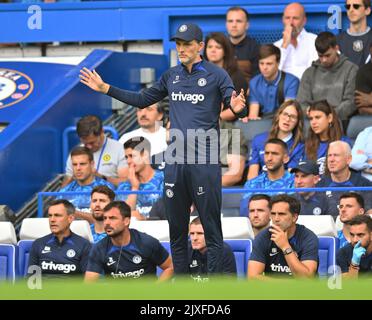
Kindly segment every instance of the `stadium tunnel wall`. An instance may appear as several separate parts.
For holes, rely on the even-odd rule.
[[[1,174],[0,193],[0,203],[8,205],[15,211],[19,208],[57,174],[62,172],[62,132],[68,126],[76,125],[78,119],[87,114],[94,114],[104,119],[112,114],[111,103],[111,98],[93,91],[79,82],[79,70],[83,67],[97,70],[108,83],[123,88],[137,91],[142,88],[139,77],[139,68],[154,68],[157,79],[167,67],[167,60],[165,56],[134,53],[116,53],[104,50],[95,50],[77,66],[57,66],[48,63],[49,69],[42,63],[8,62],[0,64],[0,68],[15,70],[26,70],[28,77],[32,80],[35,74],[34,90],[28,97],[16,104],[6,107],[0,108],[0,123],[8,124],[0,134],[0,170]]]

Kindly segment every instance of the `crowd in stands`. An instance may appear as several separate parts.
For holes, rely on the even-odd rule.
[[[372,213],[372,191],[347,193],[326,189],[341,187],[372,187],[372,119],[370,126],[361,129],[355,143],[345,135],[350,117],[357,115],[367,116],[372,114],[372,31],[366,22],[371,10],[370,0],[346,0],[347,14],[350,24],[348,29],[337,36],[329,32],[322,32],[318,35],[306,32],[306,12],[300,3],[288,4],[283,13],[283,38],[273,44],[260,45],[246,33],[249,28],[249,14],[244,8],[231,7],[226,14],[227,36],[216,31],[206,36],[203,58],[226,70],[232,79],[237,92],[243,89],[247,97],[248,117],[238,120],[231,110],[221,108],[220,127],[228,133],[221,138],[222,187],[243,186],[239,214],[249,218],[256,238],[249,264],[248,278],[261,278],[263,273],[277,273],[308,277],[313,276],[317,270],[318,244],[316,235],[303,226],[296,224],[298,215],[326,215],[339,216],[344,226],[338,235],[342,247],[337,258],[344,273],[354,277],[360,271],[370,271],[372,257],[371,220],[367,215]],[[137,111],[138,129],[124,134],[118,142],[105,136],[100,118],[85,115],[77,124],[77,132],[83,146],[73,148],[66,164],[66,178],[60,191],[90,191],[90,195],[61,195],[60,198],[67,199],[76,207],[75,217],[88,220],[97,243],[84,266],[87,281],[95,281],[102,272],[118,277],[138,277],[143,274],[134,274],[133,265],[144,274],[154,274],[157,265],[163,269],[163,280],[171,276],[173,268],[169,254],[152,238],[129,228],[130,216],[139,220],[164,218],[162,199],[164,176],[160,166],[152,167],[152,159],[161,153],[166,161],[167,148],[172,142],[172,132],[167,134],[164,121],[165,113],[160,103]],[[200,220],[191,221],[190,272],[196,280],[203,280],[206,247]],[[236,124],[240,120],[246,126],[263,118],[272,119],[272,125],[269,130],[255,136],[250,145]],[[225,247],[224,256],[227,275],[237,273],[231,252]],[[325,188],[322,192],[301,192],[288,195],[271,189],[314,188]],[[46,238],[35,244],[32,253],[42,249],[46,242],[59,240]],[[48,217],[54,219],[52,209],[67,204],[56,201],[49,209]],[[126,204],[114,200],[114,191],[131,191],[135,193],[117,195],[116,200],[125,200]],[[144,255],[139,263],[135,252],[138,248]],[[135,191],[156,191],[139,195]],[[40,257],[32,263],[38,264],[44,258]],[[157,208],[158,214],[151,214],[152,208]],[[306,133],[305,121],[310,125]],[[265,188],[268,192],[254,192]]]

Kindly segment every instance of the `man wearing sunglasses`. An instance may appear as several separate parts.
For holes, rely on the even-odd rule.
[[[348,29],[338,35],[337,40],[340,51],[351,61],[359,66],[366,64],[371,58],[369,50],[370,46],[372,43],[372,30],[367,24],[367,18],[371,11],[371,0],[346,0],[345,7],[350,24]]]

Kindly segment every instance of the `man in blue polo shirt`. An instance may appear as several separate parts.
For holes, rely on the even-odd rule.
[[[62,199],[52,201],[47,209],[51,233],[34,241],[31,248],[29,258],[29,276],[32,272],[31,266],[37,266],[41,268],[42,276],[57,278],[61,277],[81,275],[85,272],[87,265],[89,252],[91,247],[89,241],[77,235],[70,230],[70,226],[74,218],[75,208],[69,201]]]
[[[296,98],[299,85],[299,79],[293,75],[279,70],[280,56],[281,54],[280,49],[272,44],[260,46],[259,55],[259,67],[261,74],[257,75],[250,81],[249,110],[249,114],[248,118],[252,120],[258,119],[261,115],[263,116],[273,114],[284,101]]]
[[[166,212],[170,227],[170,239],[175,271],[178,274],[188,274],[189,270],[187,245],[188,237],[189,210],[192,203],[194,203],[200,215],[204,230],[208,249],[208,273],[219,273],[222,267],[222,260],[223,240],[220,215],[221,211],[221,172],[218,155],[219,145],[219,117],[221,110],[221,103],[228,107],[239,117],[246,116],[245,98],[242,89],[239,95],[234,91],[232,81],[225,70],[202,59],[200,52],[204,47],[202,30],[195,24],[183,24],[178,29],[176,34],[172,39],[176,41],[176,48],[181,64],[167,70],[155,84],[139,93],[116,88],[104,82],[97,73],[84,68],[80,73],[81,82],[95,90],[137,107],[145,107],[159,101],[168,96],[170,101],[171,140],[179,147],[175,149],[168,147],[166,154],[175,152],[175,157],[170,156],[171,161],[166,161],[164,184],[165,204]]]
[[[267,189],[266,195],[271,195],[283,193],[275,191],[276,192],[269,191],[270,189],[289,188],[293,188],[294,182],[293,175],[285,170],[284,164],[288,161],[288,152],[286,143],[279,139],[274,138],[267,141],[265,145],[265,151],[264,158],[267,171],[265,171],[258,176],[246,182],[243,189],[249,189],[252,191],[244,193],[240,205],[240,216],[248,216],[248,203],[251,196],[255,194],[254,189]]]
[[[159,279],[164,280],[169,279],[173,273],[173,267],[171,258],[166,249],[162,246],[158,240],[144,233],[129,228],[131,213],[131,209],[125,202],[119,201],[113,201],[104,208],[104,227],[108,236],[93,246],[89,256],[89,260],[85,277],[85,282],[96,282],[102,273],[115,279],[136,279],[145,276],[156,276],[156,267],[159,266],[163,271]]]
[[[300,202],[301,206],[300,215],[324,215],[328,214],[327,200],[322,192],[297,192],[295,196]],[[306,160],[299,163],[296,167],[291,170],[291,173],[294,173],[294,178],[295,188],[315,188],[316,184],[320,180],[319,173],[319,168],[316,162],[310,160]]]
[[[284,194],[272,197],[270,203],[272,225],[258,234],[253,243],[253,247],[248,266],[248,278],[253,279],[260,279],[270,276],[290,276],[310,278],[314,276],[317,270],[318,264],[318,238],[313,232],[302,225],[296,224],[300,210],[300,204],[298,200],[293,197]]]

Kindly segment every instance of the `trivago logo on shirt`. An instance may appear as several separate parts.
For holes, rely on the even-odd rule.
[[[76,271],[76,265],[72,264],[59,264],[55,263],[52,261],[48,262],[44,261],[41,264],[41,268],[42,270],[55,271],[61,271],[66,274],[72,272]]]
[[[126,277],[138,278],[143,274],[145,270],[143,268],[141,269],[129,272],[124,273],[120,271],[117,273],[112,272],[111,275],[114,279],[119,278],[128,278]]]
[[[177,93],[173,92],[171,93],[171,97],[172,101],[189,101],[193,104],[198,104],[196,103],[200,102],[204,101],[205,97],[203,94],[184,94],[180,91]]]
[[[283,266],[279,264],[275,265],[277,264],[272,263],[270,266],[270,267],[273,272],[284,273],[289,273],[287,274],[292,275],[292,273],[289,267],[287,266]]]

